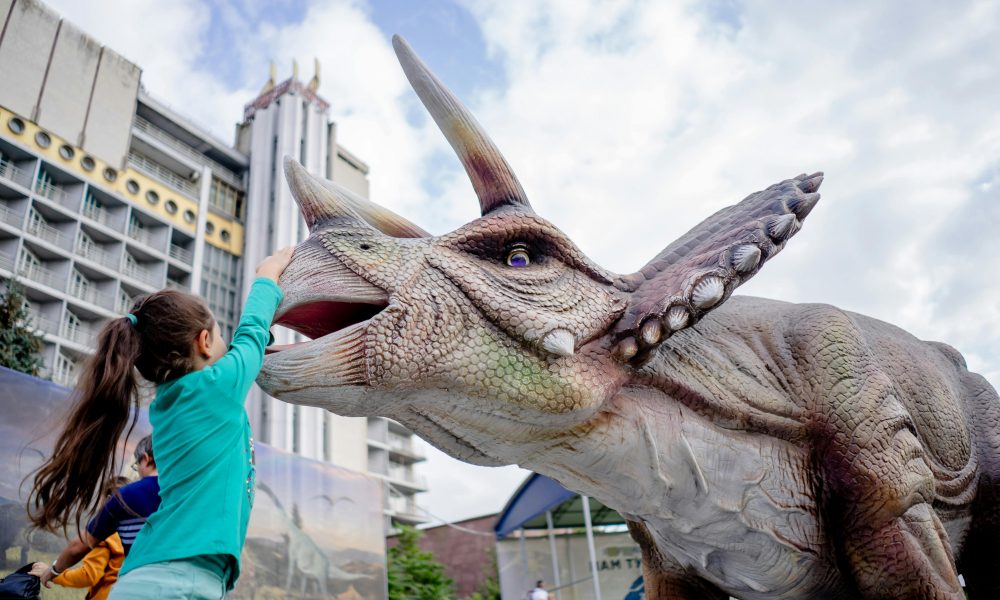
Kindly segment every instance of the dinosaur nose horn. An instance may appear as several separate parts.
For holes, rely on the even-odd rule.
[[[312,231],[317,225],[339,220],[344,223],[354,222],[365,227],[370,227],[365,221],[348,206],[341,202],[315,177],[306,171],[304,167],[295,160],[287,156],[284,159],[284,171],[292,194],[299,206],[308,227]]]
[[[513,171],[496,146],[468,110],[440,81],[419,58],[404,39],[397,35],[393,39],[393,45],[399,61],[410,83],[462,162],[480,201],[482,216],[502,207],[515,207],[523,211],[533,212],[526,196]]]

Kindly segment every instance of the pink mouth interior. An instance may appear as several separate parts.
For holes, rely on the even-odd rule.
[[[311,339],[315,339],[367,320],[380,312],[387,304],[369,304],[326,301],[316,301],[299,305],[280,315],[273,324],[291,329]],[[274,345],[267,348],[268,353],[287,349],[297,344],[288,344],[284,345]]]

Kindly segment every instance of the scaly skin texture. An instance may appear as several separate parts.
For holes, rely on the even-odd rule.
[[[982,377],[969,372],[957,351],[942,344],[921,341],[891,325],[824,305],[799,305],[730,295],[793,237],[817,201],[822,175],[803,175],[777,184],[713,215],[666,249],[635,275],[616,275],[592,263],[551,223],[535,215],[508,165],[471,116],[399,39],[395,41],[404,70],[472,176],[483,216],[453,232],[437,237],[332,183],[315,179],[290,160],[285,173],[311,231],[279,282],[286,294],[275,321],[314,339],[270,350],[259,380],[264,390],[288,402],[324,407],[345,416],[391,416],[457,459],[483,465],[515,464],[543,473],[622,512],[642,549],[648,598],[823,599],[962,599],[957,575],[963,573],[973,599],[999,597],[1000,576],[988,561],[1000,538],[1000,399]]]

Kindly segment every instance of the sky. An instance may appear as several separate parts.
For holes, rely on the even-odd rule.
[[[514,167],[537,213],[556,223],[592,258],[613,271],[631,273],[703,218],[761,188],[803,172],[824,171],[823,198],[787,249],[738,292],[796,302],[824,302],[894,323],[923,339],[945,341],[962,351],[970,367],[1000,387],[1000,147],[1000,3],[990,1],[796,2],[660,2],[429,0],[284,0],[274,1],[47,0],[80,27],[141,66],[147,91],[228,142],[236,122],[266,80],[270,60],[284,79],[297,59],[301,79],[312,77],[314,57],[322,64],[320,94],[330,102],[340,142],[370,165],[371,198],[440,235],[478,216],[478,204],[462,168],[410,89],[392,53],[391,34],[401,33],[447,85],[469,106]],[[454,520],[499,511],[526,473],[514,467],[491,469],[463,465],[430,448],[423,469],[432,491],[417,498],[434,516]]]

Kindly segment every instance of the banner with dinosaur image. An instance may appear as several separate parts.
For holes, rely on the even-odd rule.
[[[386,599],[386,578],[382,482],[370,476],[294,455],[259,443],[255,447],[257,467],[255,501],[243,556],[241,578],[230,598],[260,600],[280,599],[323,600]],[[41,561],[51,562],[67,541],[56,535],[28,530],[24,506],[27,490],[21,483],[50,451],[68,408],[70,389],[0,367],[0,577],[28,562]],[[134,443],[150,431],[144,413],[123,452],[125,466],[129,464]],[[45,599],[84,598],[84,591],[55,587],[45,592]],[[135,476],[126,466],[124,476]]]

